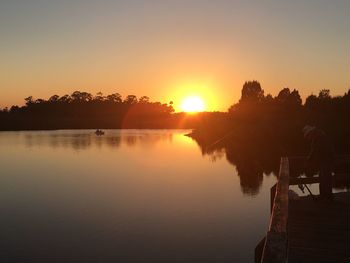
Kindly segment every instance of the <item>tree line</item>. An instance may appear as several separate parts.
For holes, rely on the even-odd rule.
[[[284,88],[274,97],[270,94],[266,94],[258,81],[247,81],[243,86],[240,100],[234,104],[224,113],[205,113],[189,116],[182,113],[174,113],[173,103],[152,102],[148,96],[138,97],[134,95],[128,95],[123,98],[118,92],[104,96],[101,92],[94,95],[87,92],[76,91],[69,95],[60,96],[54,95],[47,99],[34,99],[32,96],[25,98],[25,106],[14,106],[0,110],[0,129],[5,130],[30,129],[98,128],[196,128],[193,135],[199,139],[210,143],[230,132],[241,140],[254,141],[268,141],[276,145],[284,141],[291,145],[301,139],[301,129],[306,124],[314,125],[323,129],[342,143],[342,145],[348,144],[349,139],[344,134],[349,134],[350,130],[347,118],[350,112],[350,90],[342,96],[331,96],[329,90],[321,90],[318,95],[309,95],[303,104],[298,91]]]
[[[226,159],[236,167],[243,191],[249,194],[257,194],[263,179],[263,174],[278,174],[280,156],[299,156],[308,154],[309,146],[303,137],[302,129],[306,124],[315,126],[325,131],[333,142],[337,154],[350,154],[350,124],[348,120],[350,115],[350,90],[341,96],[331,96],[330,91],[323,89],[316,95],[309,95],[303,103],[298,91],[294,89],[284,88],[275,96],[266,94],[258,81],[249,81],[243,84],[240,100],[229,108],[225,120],[213,120],[202,124],[190,135],[198,142],[203,154],[214,155],[224,150]]]
[[[193,136],[208,143],[224,136],[229,133],[241,140],[252,141],[262,141],[271,143],[275,145],[281,143],[287,145],[283,147],[287,152],[288,145],[292,145],[293,143],[300,144],[302,139],[302,129],[306,124],[315,126],[324,130],[334,139],[337,144],[346,145],[346,149],[350,149],[350,138],[348,135],[350,132],[350,124],[347,119],[350,114],[350,89],[343,96],[331,96],[330,91],[325,89],[321,90],[318,95],[309,95],[303,103],[299,92],[295,89],[284,88],[274,97],[270,94],[266,94],[258,81],[247,81],[243,86],[240,100],[229,107],[226,120],[219,123],[204,123],[194,131]]]
[[[25,98],[25,105],[20,107],[18,106],[13,106],[9,109],[5,108],[0,111],[0,129],[6,130],[31,129],[54,129],[77,128],[141,128],[145,127],[150,128],[154,128],[166,126],[170,124],[170,117],[174,110],[172,103],[151,102],[149,97],[145,96],[138,98],[134,95],[127,95],[124,99],[119,93],[115,93],[105,96],[99,91],[95,96],[87,92],[76,91],[69,95],[62,96],[54,95],[47,99],[35,99],[31,96]]]

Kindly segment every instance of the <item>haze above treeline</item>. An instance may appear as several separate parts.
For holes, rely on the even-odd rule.
[[[0,33],[1,37],[0,62],[0,107],[21,104],[23,98],[30,95],[47,98],[54,94],[63,95],[77,90],[88,91],[94,94],[101,90],[104,94],[114,93],[115,88],[121,94],[146,95],[157,101],[168,102],[173,99],[175,110],[187,92],[200,93],[204,100],[215,98],[208,106],[208,111],[217,110],[224,111],[240,98],[240,87],[245,80],[258,79],[266,91],[276,96],[281,87],[290,86],[298,89],[303,100],[312,93],[318,94],[319,89],[331,88],[334,95],[343,95],[349,86],[350,47],[350,1],[338,0],[329,1],[315,0],[302,1],[220,0],[215,1],[193,0],[162,1],[144,0],[95,1],[90,0],[59,1],[55,0],[0,1]]]

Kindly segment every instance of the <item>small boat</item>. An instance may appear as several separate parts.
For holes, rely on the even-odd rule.
[[[95,132],[95,133],[97,136],[101,136],[105,134],[105,132],[99,129],[98,128]]]

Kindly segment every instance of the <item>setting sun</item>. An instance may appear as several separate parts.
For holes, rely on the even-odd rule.
[[[203,99],[197,96],[192,96],[184,99],[182,103],[181,108],[184,112],[194,113],[197,112],[201,112],[205,110],[205,105]]]

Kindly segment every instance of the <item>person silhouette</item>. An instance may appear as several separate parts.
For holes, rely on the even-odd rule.
[[[332,185],[332,169],[335,155],[333,146],[330,140],[324,131],[313,126],[306,125],[303,129],[304,138],[311,142],[311,147],[310,152],[307,158],[307,164],[315,166],[319,172],[320,183],[319,183],[320,199],[333,200]]]

